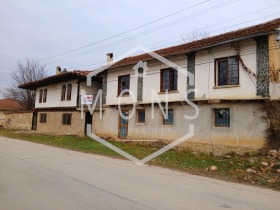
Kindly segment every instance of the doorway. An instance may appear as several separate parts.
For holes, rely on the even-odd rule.
[[[128,119],[125,119],[121,117],[123,116],[119,115],[119,127],[118,138],[121,139],[125,139],[127,138],[128,130]],[[127,110],[122,110],[121,112],[123,113],[121,114],[127,118],[129,114],[129,111]]]
[[[86,112],[85,121],[85,125],[84,132],[86,136],[87,132],[87,125],[90,124],[92,129],[92,123],[93,117],[91,113],[90,112]],[[91,133],[91,130],[90,131]]]
[[[32,123],[32,128],[31,129],[35,131],[37,130],[37,112],[33,112]]]

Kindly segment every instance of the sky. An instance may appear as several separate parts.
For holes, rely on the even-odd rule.
[[[45,66],[49,75],[53,75],[57,66],[70,70],[93,70],[105,64],[107,53],[114,53],[114,57],[118,57],[139,45],[143,45],[150,50],[154,50],[183,43],[187,41],[191,33],[196,30],[207,31],[210,36],[261,23],[280,17],[280,0],[199,0],[195,1],[181,0],[143,0],[139,1],[125,0],[109,0],[105,1],[97,0],[0,0],[0,75],[0,87],[7,87],[13,83],[10,74],[15,68],[18,61],[24,62],[27,58],[32,59]]]

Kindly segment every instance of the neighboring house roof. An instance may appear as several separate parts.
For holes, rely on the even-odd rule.
[[[224,44],[225,42],[248,38],[249,37],[255,37],[276,32],[280,25],[280,18],[260,24],[252,26],[237,30],[214,36],[191,42],[183,44],[162,49],[156,51],[154,52],[164,57],[184,53],[188,53],[192,52],[213,46]],[[146,54],[135,55],[137,56],[129,57],[125,58],[117,62],[109,68],[124,66],[134,64],[139,61],[143,61],[154,60],[150,55],[145,53]]]
[[[57,84],[57,83],[69,81],[77,79],[86,79],[86,76],[93,71],[87,70],[82,71],[80,70],[74,70],[74,71],[62,73],[57,75],[55,75],[41,79],[41,80],[34,81],[27,83],[19,85],[19,88],[27,89],[31,90],[35,90],[37,88],[48,85]]]
[[[18,110],[22,109],[21,108],[20,104],[13,99],[0,99],[0,110],[9,111]]]

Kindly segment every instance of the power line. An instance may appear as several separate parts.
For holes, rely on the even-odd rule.
[[[237,24],[230,26],[224,27],[226,28],[222,28],[215,30],[211,31],[210,33],[211,33],[225,29],[239,25],[250,22],[260,19],[265,18],[269,16],[271,16],[277,14],[278,16],[278,13],[274,13],[274,14],[266,16],[260,17],[261,18],[252,19],[248,21],[247,21]],[[178,43],[178,41],[174,42],[168,44],[171,44]],[[162,47],[166,45],[161,45],[160,47]],[[94,66],[95,64],[99,64],[97,63],[93,63]],[[156,47],[157,48],[159,48],[159,46]],[[89,66],[93,66],[91,65],[87,65]],[[83,66],[83,67],[87,67],[87,66]],[[226,21],[222,21],[225,22],[226,22]],[[219,24],[214,24],[217,25]],[[235,17],[234,19],[236,19]],[[228,21],[230,20],[226,20]],[[102,63],[101,61],[100,63]]]
[[[75,51],[88,47],[94,45],[98,44],[103,42],[120,36],[125,34],[139,29],[157,22],[175,15],[181,13],[185,11],[201,5],[211,0],[207,0],[202,2],[201,2],[190,7],[188,7],[184,9],[178,11],[165,16],[152,21],[142,25],[136,27],[121,33],[115,35],[104,39],[87,45],[71,50],[64,53],[63,53],[53,56],[43,59],[37,61],[39,62],[45,60],[46,60],[63,55],[68,54]]]
[[[104,49],[113,45],[119,44],[133,39],[139,37],[167,27],[172,26],[177,23],[183,22],[185,20],[191,19],[191,18],[199,16],[206,13],[220,8],[236,2],[241,0],[232,0],[225,2],[206,9],[200,11],[190,15],[184,17],[156,27],[142,32],[123,39],[113,42],[109,44],[103,45],[95,49],[90,50],[78,53],[78,54],[59,59],[54,61],[50,61],[49,63],[46,63],[47,65],[68,59],[74,58],[75,57],[84,55],[90,53],[95,52],[99,50]],[[67,53],[69,52],[65,53],[63,54],[69,54]],[[59,57],[57,56],[52,56],[55,57]]]
[[[134,35],[133,36],[120,40],[117,41],[106,45],[104,45],[98,48],[93,49],[88,51],[82,52],[78,54],[67,57],[63,59],[59,59],[59,60],[48,63],[47,65],[53,63],[64,61],[68,59],[69,59],[87,54],[101,50],[106,48],[110,46],[110,47],[114,45],[122,43],[137,37],[145,35],[146,33],[142,34]],[[258,10],[233,18],[214,24],[208,27],[212,27],[229,21],[255,13],[265,10],[269,8],[274,7],[280,4],[280,3],[267,7],[259,10]],[[275,15],[278,15],[278,13],[274,13],[267,16],[265,16],[251,20],[247,21],[241,23],[226,27],[218,29],[218,30],[211,31],[210,33],[213,33],[222,30],[239,25],[250,22],[260,19]],[[175,42],[171,42],[173,43],[177,43],[177,41]],[[167,27],[166,25],[165,27]],[[150,33],[149,31],[148,33]],[[189,34],[191,34],[190,32]]]

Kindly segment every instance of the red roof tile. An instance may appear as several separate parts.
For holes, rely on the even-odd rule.
[[[21,106],[13,99],[0,99],[0,110],[20,110],[21,108]]]
[[[163,57],[183,53],[191,52],[207,47],[221,43],[227,41],[244,37],[244,38],[253,35],[259,35],[265,33],[276,31],[276,29],[280,27],[280,18],[269,21],[268,22],[253,26],[248,27],[230,32],[219,35],[214,36],[191,42],[179,45],[161,49],[156,51],[155,52]],[[152,60],[155,59],[148,54],[141,54],[132,57],[128,57],[121,60],[115,63],[111,68],[122,66],[130,65],[136,63],[141,60],[142,61]]]
[[[88,74],[93,71],[87,70],[76,70],[68,72],[67,72],[56,75],[51,76],[44,78],[40,80],[34,81],[27,83],[19,85],[19,88],[34,90],[39,87],[41,87],[47,85],[56,84],[56,83],[68,81],[78,79],[85,79]]]

